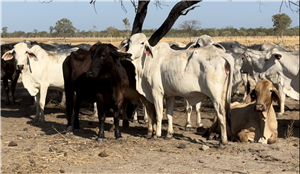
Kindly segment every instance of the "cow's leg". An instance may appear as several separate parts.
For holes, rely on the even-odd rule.
[[[226,144],[227,144],[228,140],[227,138],[226,121],[226,113],[224,108],[221,104],[221,102],[218,102],[214,101],[214,107],[217,113],[217,117],[220,124],[221,134],[221,142],[219,143]]]
[[[71,88],[67,87],[67,88],[65,86],[66,92],[65,91],[66,99],[66,108],[67,122],[68,120],[67,125],[67,130],[68,132],[72,132],[73,130],[72,118],[73,116],[74,99],[74,92]]]
[[[168,127],[167,132],[166,139],[171,139],[174,132],[173,129],[173,117],[174,101],[174,97],[169,97],[167,98],[166,99],[166,111],[168,122]]]
[[[148,123],[148,116],[146,108],[143,103],[143,107],[144,119],[144,123]]]
[[[280,106],[280,112],[276,115],[281,116],[282,116],[285,110],[284,108],[285,106],[285,100],[286,96],[283,92],[283,89],[281,85],[277,85],[278,87],[278,92],[280,96],[280,103],[278,103]]]
[[[249,86],[248,81],[248,74],[246,73],[241,73],[242,80],[244,85],[244,93],[243,102],[245,100],[247,96],[248,90],[247,89],[249,88],[248,84]]]
[[[104,124],[106,116],[106,114],[104,112],[104,100],[102,95],[101,94],[97,94],[97,108],[98,112],[99,126],[99,132],[97,141],[103,143],[101,142],[106,142],[105,136],[104,133]]]
[[[156,128],[157,129],[156,132],[156,137],[153,138],[156,138],[161,137],[162,127],[163,111],[163,96],[157,95],[153,95],[154,101],[154,106],[155,106],[157,123]]]
[[[41,86],[40,89],[40,101],[36,104],[39,106],[40,110],[40,116],[38,122],[39,123],[43,123],[45,122],[44,111],[44,110],[46,99],[48,88],[48,86]]]
[[[198,128],[203,126],[202,122],[201,121],[200,108],[201,110],[201,102],[198,102],[195,107],[196,109],[196,124]]]
[[[36,114],[34,120],[33,118],[33,122],[38,122],[40,115],[40,108],[39,104],[40,100],[40,92],[38,92],[34,98],[35,100],[34,105],[36,108]]]
[[[187,117],[186,115],[186,121],[185,130],[187,131],[191,131],[192,126],[191,125],[191,120],[192,106],[190,105],[189,104],[187,100],[185,100],[186,104],[186,113]]]
[[[74,129],[80,129],[79,120],[79,112],[82,100],[82,97],[80,95],[76,94],[75,96],[74,107],[74,124],[73,122]]]
[[[11,89],[12,101],[14,105],[15,103],[15,99],[14,94],[17,82],[19,77],[19,73],[16,72],[13,76],[11,83]]]
[[[66,106],[66,99],[65,92],[62,92],[62,98],[60,104],[60,106]]]
[[[123,136],[122,138],[121,133],[119,127],[119,109],[115,111],[114,112],[114,118],[115,132],[115,136],[118,141],[123,141]]]
[[[93,107],[93,115],[91,116],[95,117],[98,116],[97,106],[97,102],[94,102]]]
[[[6,79],[3,79],[3,84],[6,95],[6,99],[5,104],[8,105],[10,104],[9,94],[9,90],[8,79],[4,78]]]

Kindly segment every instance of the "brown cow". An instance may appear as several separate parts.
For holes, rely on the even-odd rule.
[[[227,132],[230,139],[234,140],[238,140],[245,143],[249,141],[254,142],[259,142],[265,144],[274,144],[277,140],[277,124],[276,115],[274,109],[272,105],[272,100],[278,102],[280,101],[279,94],[277,90],[269,80],[265,79],[257,84],[255,88],[246,98],[245,103],[241,103],[237,102],[231,104],[231,133],[228,129]],[[214,132],[214,130],[218,125],[215,118],[212,128],[210,132]],[[218,126],[217,130],[218,131],[219,127]]]
[[[136,102],[140,99],[147,103],[146,99],[129,86],[129,82],[126,71],[121,63],[121,58],[127,58],[131,56],[131,54],[117,51],[117,48],[110,44],[103,44],[99,43],[94,45],[88,50],[79,49],[76,51],[71,53],[65,60],[63,64],[63,71],[65,84],[66,104],[67,115],[68,119],[67,130],[71,131],[74,129],[79,129],[79,121],[78,117],[81,101],[85,99],[90,102],[97,102],[97,106],[99,122],[99,129],[98,142],[105,142],[104,129],[104,125],[105,117],[109,114],[111,109],[113,110],[115,133],[116,139],[122,141],[123,139],[119,130],[119,112],[125,99],[129,99],[134,102]],[[148,109],[153,109],[150,112],[154,113],[154,107],[150,103],[146,104]],[[74,111],[74,122],[72,125],[72,121],[73,109]],[[75,100],[73,104],[73,99]]]

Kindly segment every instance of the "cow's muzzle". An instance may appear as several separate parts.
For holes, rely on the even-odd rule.
[[[94,76],[93,72],[91,71],[87,72],[86,73],[86,77],[88,77],[93,78]]]
[[[255,109],[255,111],[261,112],[265,111],[265,106],[262,104],[256,104]]]
[[[23,71],[22,70],[24,69],[24,65],[17,65],[17,70]]]

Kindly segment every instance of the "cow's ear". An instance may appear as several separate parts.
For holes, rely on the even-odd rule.
[[[7,51],[2,57],[3,60],[6,61],[11,60],[13,58],[14,50],[9,50],[11,51]]]
[[[271,97],[273,101],[278,103],[279,105],[281,103],[281,99],[278,91],[274,86],[272,89],[272,92]]]
[[[127,52],[128,50],[129,45],[130,44],[126,43],[121,47],[120,51],[123,52]]]
[[[148,43],[150,42],[145,42],[145,54],[147,55],[151,55],[153,58],[152,48],[150,44]]]
[[[256,96],[256,92],[254,88],[250,93],[249,93],[244,101],[244,103],[247,103],[245,104],[255,101],[257,97]]]
[[[273,55],[275,59],[280,60],[282,56],[280,53],[274,53]]]
[[[93,52],[100,44],[101,46],[101,42],[98,41],[97,43],[92,46],[89,50],[91,52]]]
[[[38,60],[37,56],[33,53],[29,52],[26,51],[27,57],[30,59],[34,59],[35,61],[39,61]]]
[[[226,50],[221,44],[217,43],[213,43],[212,45],[219,49],[224,50],[222,51],[226,52]]]

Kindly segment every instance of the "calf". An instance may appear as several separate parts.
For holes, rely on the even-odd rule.
[[[5,103],[6,105],[11,104],[11,102],[9,96],[9,87],[11,90],[12,103],[15,104],[15,100],[14,93],[16,85],[17,82],[20,74],[20,71],[16,69],[16,62],[15,58],[11,58],[13,59],[6,61],[3,59],[1,59],[1,80],[3,80],[3,84],[6,95],[6,99]],[[1,57],[2,57],[4,53],[10,50],[12,50],[14,45],[18,43],[13,43],[11,44],[5,44],[1,45]],[[11,82],[10,88],[8,85],[8,80],[12,81]]]
[[[277,90],[269,80],[265,79],[257,84],[255,88],[247,97],[244,103],[240,103],[236,102],[231,104],[231,133],[228,131],[229,138],[233,140],[238,140],[245,143],[249,141],[259,142],[265,144],[274,144],[277,140],[277,124],[276,115],[274,109],[272,105],[272,101],[280,101],[279,94]],[[211,129],[214,129],[217,125],[216,118]],[[219,132],[219,130],[216,131]]]
[[[66,95],[66,105],[68,121],[67,130],[71,131],[74,129],[79,129],[79,121],[78,117],[81,101],[85,99],[90,102],[96,102],[97,106],[99,123],[99,129],[98,142],[105,142],[104,129],[104,125],[105,117],[109,114],[109,110],[112,109],[113,111],[115,130],[115,135],[116,139],[121,141],[123,139],[119,130],[119,120],[118,115],[124,100],[129,99],[135,100],[136,103],[139,98],[138,93],[129,86],[129,82],[126,71],[122,65],[120,58],[129,58],[131,54],[116,51],[118,49],[110,44],[99,44],[101,43],[93,45],[89,50],[78,49],[76,52],[72,52],[66,59],[63,64],[63,71]],[[72,125],[72,121],[73,109],[74,111],[74,122]],[[73,99],[75,100],[73,106]]]

